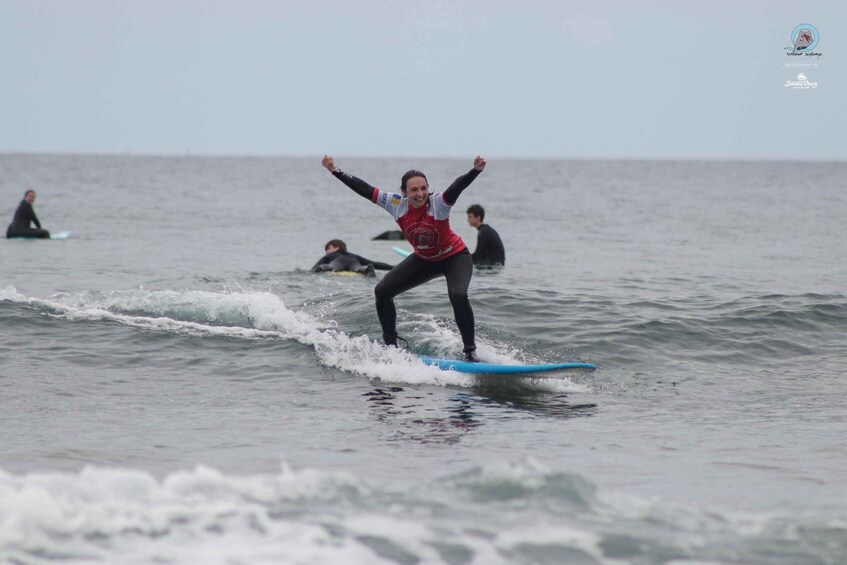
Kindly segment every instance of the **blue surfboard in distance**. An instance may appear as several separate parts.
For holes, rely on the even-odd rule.
[[[564,363],[532,364],[525,365],[517,364],[501,364],[463,361],[437,358],[425,356],[418,356],[425,364],[437,367],[443,370],[450,370],[463,373],[474,374],[509,374],[516,375],[558,371],[578,369],[595,370],[596,366],[592,364],[579,362]]]
[[[403,257],[406,257],[408,256],[412,253],[399,247],[395,246],[391,248],[394,252]]]

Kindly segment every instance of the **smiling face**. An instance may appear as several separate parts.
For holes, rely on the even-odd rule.
[[[424,177],[416,176],[417,177],[412,177],[407,180],[404,195],[408,198],[410,206],[417,209],[423,206],[427,201],[429,194],[427,181]]]

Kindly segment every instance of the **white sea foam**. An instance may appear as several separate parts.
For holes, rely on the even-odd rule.
[[[433,506],[421,502],[428,497],[401,489],[394,493],[381,485],[377,499],[371,486],[346,472],[292,469],[284,466],[279,474],[235,476],[202,466],[195,469],[175,472],[159,480],[144,471],[88,467],[77,473],[36,473],[13,475],[0,470],[0,557],[21,562],[51,561],[82,562],[93,559],[113,563],[142,563],[161,560],[172,563],[339,563],[454,562],[442,553],[456,550],[472,558],[469,563],[509,563],[509,554],[523,555],[531,545],[549,546],[599,557],[598,536],[563,523],[526,523],[499,530],[497,524],[510,521],[508,516],[494,516],[475,525],[471,532],[455,528],[439,516],[446,501]],[[529,487],[544,482],[545,470],[517,465],[494,469],[481,480],[497,483],[505,477]],[[456,500],[449,515],[462,514],[467,503]]]
[[[311,505],[331,497],[348,497],[361,486],[345,473],[293,472],[285,468],[280,475],[241,477],[226,476],[212,469],[201,467],[194,470],[175,473],[160,482],[145,472],[118,469],[86,468],[78,474],[43,473],[15,476],[0,471],[0,557],[20,562],[40,562],[58,558],[63,562],[100,560],[111,563],[143,563],[161,560],[174,563],[230,563],[234,560],[255,563],[302,562],[329,563],[334,562],[373,563],[374,553],[351,537],[337,538],[322,521],[332,522],[334,518],[328,513],[321,521],[300,520],[300,512],[293,518],[276,518],[273,514],[276,508],[284,509],[291,501],[307,499]]]
[[[0,289],[0,301],[7,300],[13,302],[24,302],[27,300],[25,296],[20,293],[13,287],[9,285],[3,285]]]
[[[530,526],[500,537],[494,546],[487,536],[467,535],[460,531],[440,530],[439,519],[424,507],[409,513],[415,502],[402,497],[373,509],[368,486],[347,473],[284,469],[277,475],[229,476],[207,467],[173,473],[160,481],[142,471],[87,467],[79,473],[33,473],[19,477],[0,471],[0,555],[25,562],[61,557],[65,563],[95,559],[115,563],[141,563],[156,559],[176,563],[228,563],[234,560],[255,563],[292,562],[325,563],[392,563],[388,554],[407,555],[414,562],[445,563],[437,547],[439,541],[463,546],[475,556],[474,563],[504,563],[496,545],[509,547],[539,539],[541,533]],[[590,537],[570,533],[567,541],[585,545]],[[567,528],[559,526],[544,539],[552,539]]]
[[[222,336],[238,339],[279,339],[294,340],[314,348],[320,362],[325,366],[351,372],[368,378],[397,383],[446,385],[467,387],[474,383],[474,377],[425,365],[414,356],[402,350],[387,348],[364,336],[351,336],[335,328],[335,322],[324,322],[305,312],[289,309],[280,297],[264,291],[215,292],[190,290],[182,291],[151,291],[140,289],[99,294],[90,293],[74,294],[60,293],[44,299],[26,297],[11,287],[4,287],[0,298],[46,308],[52,315],[75,321],[107,321],[144,329],[200,336]],[[232,325],[233,320],[249,323],[254,327]],[[195,320],[176,319],[172,316],[191,318]]]
[[[306,312],[291,310],[280,297],[268,291],[240,291],[218,292],[187,290],[179,292],[138,289],[105,293],[60,293],[44,299],[26,297],[13,288],[8,286],[0,290],[0,299],[24,303],[49,309],[53,315],[74,321],[107,321],[144,329],[199,336],[222,336],[237,339],[282,339],[293,340],[314,347],[321,365],[387,382],[467,387],[477,382],[477,377],[427,366],[414,356],[401,349],[387,348],[365,336],[351,336],[338,329],[334,320],[323,321]],[[404,323],[406,328],[425,326],[421,344],[448,358],[456,347],[457,335],[434,317],[424,314]],[[527,380],[534,388],[559,392],[581,392],[589,388],[565,378],[541,378]],[[515,363],[514,353],[504,354],[490,344],[480,343],[479,354],[484,361],[498,363]],[[240,326],[239,322],[253,325],[249,327]]]
[[[581,499],[580,491],[596,492],[596,487],[581,476],[552,471],[530,461],[479,467],[434,483],[373,485],[347,472],[288,468],[272,474],[232,475],[207,467],[178,471],[159,479],[143,471],[89,466],[76,473],[55,472],[14,475],[0,469],[0,561],[21,563],[82,562],[206,564],[231,563],[450,563],[575,562],[624,563],[631,559],[663,561],[671,554],[681,562],[724,562],[742,556],[774,556],[772,540],[791,536],[832,545],[828,555],[838,555],[838,540],[845,522],[786,516],[739,514],[712,509],[685,510],[661,501],[623,500],[608,492]],[[480,500],[479,492],[496,493]],[[640,539],[654,541],[637,547]]]

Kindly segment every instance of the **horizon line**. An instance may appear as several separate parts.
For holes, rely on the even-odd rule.
[[[845,162],[847,158],[829,157],[781,157],[777,156],[763,157],[741,156],[736,157],[696,156],[646,156],[572,155],[568,156],[544,155],[530,156],[518,155],[486,154],[486,159],[509,160],[542,161],[560,160],[566,161],[698,161],[769,162]],[[189,151],[183,153],[171,152],[126,151],[122,152],[80,151],[40,151],[18,150],[10,151],[0,150],[0,156],[33,156],[102,157],[186,158],[213,159],[241,158],[248,159],[309,159],[322,157],[321,153],[231,153],[221,152],[197,153]],[[333,153],[346,159],[424,159],[457,160],[466,159],[468,156],[444,155],[413,155],[407,154],[389,155]]]

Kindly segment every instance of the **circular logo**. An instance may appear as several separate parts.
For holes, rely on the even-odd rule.
[[[817,29],[812,24],[799,24],[793,31],[791,35],[792,44],[795,50],[812,51],[818,43],[820,35]]]
[[[439,242],[439,235],[436,229],[424,223],[420,223],[410,227],[406,232],[407,236],[412,244],[416,249],[430,249],[436,247]]]

